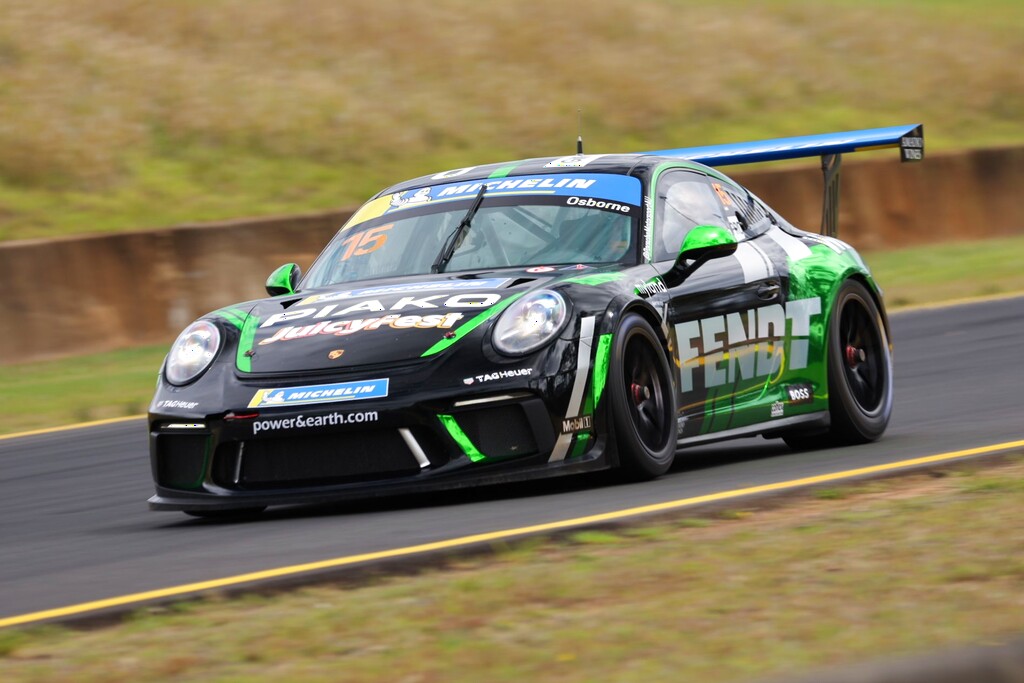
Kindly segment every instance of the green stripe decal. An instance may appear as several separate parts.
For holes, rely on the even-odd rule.
[[[503,178],[508,176],[516,167],[515,165],[498,168],[487,177],[490,179]]]
[[[622,279],[627,276],[623,273],[597,273],[594,274],[578,276],[565,279],[563,282],[568,283],[576,283],[591,286],[596,286]]]
[[[590,432],[583,432],[576,435],[575,442],[569,457],[578,457],[584,453],[590,440]]]
[[[420,357],[426,357],[441,352],[457,342],[467,334],[490,318],[504,310],[516,300],[521,297],[524,293],[518,293],[509,297],[503,301],[487,310],[479,314],[455,330],[454,335],[450,338],[443,338],[425,351]]]
[[[593,390],[594,402],[595,408],[599,403],[606,385],[612,345],[612,334],[604,334],[599,336],[595,358],[593,380]]]
[[[458,424],[453,416],[445,414],[438,414],[438,418],[446,429],[452,438],[469,458],[473,462],[478,462],[487,458],[480,452]]]
[[[241,330],[246,319],[247,313],[239,309],[221,309],[213,313],[213,315],[218,315],[229,323]]]
[[[247,354],[253,350],[254,340],[259,321],[259,317],[255,316],[249,316],[242,327],[236,355],[236,366],[239,371],[244,372],[251,372],[252,368],[251,356]]]

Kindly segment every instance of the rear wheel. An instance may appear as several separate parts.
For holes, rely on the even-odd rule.
[[[672,464],[676,449],[677,427],[674,389],[670,377],[668,360],[655,332],[644,318],[635,314],[627,314],[623,318],[614,339],[610,370],[611,419],[614,426],[621,468],[631,479],[640,480],[653,478],[666,472]]]
[[[797,449],[866,443],[878,439],[886,429],[891,414],[893,401],[892,360],[887,336],[880,312],[864,285],[854,280],[846,280],[837,295],[828,329],[828,376],[830,427],[827,433],[819,435],[796,434],[784,437],[787,444]]]

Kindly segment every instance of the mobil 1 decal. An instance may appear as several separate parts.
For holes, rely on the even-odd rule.
[[[709,401],[728,398],[733,404],[744,400],[743,392],[759,393],[755,389],[767,382],[776,383],[787,372],[808,368],[811,326],[821,316],[821,298],[812,297],[680,322],[673,327],[678,358],[680,405],[684,413],[692,414],[701,411]]]

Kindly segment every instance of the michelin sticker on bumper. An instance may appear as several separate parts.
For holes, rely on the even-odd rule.
[[[382,398],[388,395],[389,378],[371,380],[295,387],[280,389],[261,389],[256,392],[248,404],[248,408],[277,407],[329,403]]]

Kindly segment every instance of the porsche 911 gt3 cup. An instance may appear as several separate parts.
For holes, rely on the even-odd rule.
[[[615,468],[625,480],[657,477],[690,445],[741,436],[781,437],[796,448],[877,440],[888,424],[893,398],[891,344],[881,293],[855,249],[835,238],[839,155],[867,148],[899,147],[906,161],[924,156],[921,126],[900,127],[639,154],[576,155],[467,167],[412,180],[384,190],[356,211],[303,276],[295,263],[279,267],[267,281],[268,298],[236,304],[205,315],[182,331],[166,358],[149,415],[154,508],[202,515],[505,482]],[[821,235],[800,230],[713,166],[822,155],[827,178]]]

